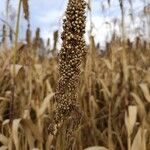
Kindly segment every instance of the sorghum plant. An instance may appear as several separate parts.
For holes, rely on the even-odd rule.
[[[61,36],[63,43],[62,42],[62,47],[59,54],[59,79],[58,84],[56,89],[55,100],[57,104],[56,106],[56,110],[54,114],[54,120],[55,124],[59,124],[60,122],[64,121],[65,118],[70,116],[72,112],[78,110],[77,97],[79,83],[80,75],[80,66],[85,55],[86,54],[85,47],[84,35],[85,31],[85,24],[86,20],[85,13],[86,4],[84,0],[69,0],[68,5],[66,12],[66,17],[63,21],[63,32]]]

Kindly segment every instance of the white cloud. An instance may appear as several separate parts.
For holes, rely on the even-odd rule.
[[[61,29],[61,24],[62,16],[64,12],[67,2],[67,0],[30,0],[30,8],[31,26],[34,32],[37,27],[41,27],[41,34],[44,39],[48,38],[46,37],[51,37],[52,41],[53,31],[57,29]],[[93,10],[92,20],[94,25],[94,29],[92,34],[96,37],[96,42],[100,42],[102,43],[107,39],[105,38],[110,37],[110,31],[111,33],[114,26],[113,27],[112,19],[120,17],[120,10],[118,0],[111,0],[111,6],[109,10],[108,8],[107,1],[99,0],[93,0],[92,5],[92,12]],[[133,9],[137,12],[142,9],[142,2],[139,0],[132,0],[133,4]],[[103,14],[102,15],[101,8],[101,2],[105,3],[106,8],[107,8],[105,13]],[[5,1],[1,0],[0,1],[0,10],[3,11],[5,10]],[[135,12],[135,26],[137,27],[140,23],[140,22],[137,18],[139,17],[138,16]],[[14,0],[10,2],[16,9],[17,10],[18,5],[17,7],[18,0]],[[125,22],[126,20],[126,26],[129,26],[130,22],[131,22],[129,17],[127,16]],[[89,21],[87,21],[87,26],[86,28],[88,32],[90,28],[90,26]],[[23,29],[24,31],[26,28],[26,24],[22,26],[21,31],[24,35]],[[130,8],[126,0],[126,6],[127,6],[126,10],[129,10]],[[120,27],[116,26],[116,31],[120,30],[118,28]],[[23,20],[21,20],[22,24],[26,22]],[[110,24],[111,28],[107,25]],[[88,39],[87,35],[86,34],[86,39]],[[133,27],[130,26],[132,30]],[[108,24],[106,24],[107,21]]]

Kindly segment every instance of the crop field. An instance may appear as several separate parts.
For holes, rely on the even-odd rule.
[[[50,43],[49,39],[43,44],[42,36],[40,38],[40,28],[37,29],[35,38],[30,37],[32,30],[28,24],[25,41],[20,43],[19,39],[20,11],[23,10],[26,21],[29,22],[29,13],[30,15],[28,0],[19,0],[19,4],[17,12],[16,27],[12,31],[6,21],[1,28],[2,34],[0,44],[0,150],[150,150],[150,41],[138,36],[133,40],[125,36],[123,0],[119,0],[121,9],[122,32],[121,36],[113,35],[110,41],[106,43],[105,50],[102,50],[101,46],[97,43],[93,35],[89,34],[89,42],[85,42],[86,11],[91,11],[90,6],[90,0],[88,4],[83,0],[68,0],[65,16],[63,20],[63,31],[61,34],[61,49],[57,48],[59,34],[56,30],[53,35],[53,44],[50,49]],[[150,8],[145,8],[147,14]],[[9,38],[11,44],[7,43]]]

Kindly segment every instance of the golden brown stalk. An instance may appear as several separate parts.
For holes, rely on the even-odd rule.
[[[38,28],[36,29],[35,38],[33,40],[33,54],[36,55],[37,54],[37,50],[40,46],[40,28]]]
[[[124,6],[124,1],[123,0],[119,0],[120,7],[121,11],[121,18],[122,16],[121,23],[122,35],[123,41],[125,38],[125,30],[124,32],[125,28],[124,19],[124,13],[125,15],[124,11],[125,13]]]
[[[68,6],[66,12],[66,17],[63,22],[63,30],[64,30],[61,37],[63,42],[61,50],[59,54],[59,80],[56,91],[55,98],[55,99],[57,103],[56,110],[54,114],[54,120],[55,124],[59,124],[62,120],[63,122],[65,118],[70,116],[72,112],[77,110],[77,92],[79,84],[80,72],[80,66],[85,55],[86,54],[85,49],[84,32],[85,34],[85,24],[86,18],[84,14],[85,12],[86,4],[84,0],[69,0]]]
[[[28,0],[22,0],[23,4],[23,6],[24,16],[26,20],[29,20],[29,9]]]
[[[53,34],[53,42],[54,40],[52,52],[53,56],[56,56],[58,53],[57,49],[58,37],[58,30],[56,30]]]
[[[5,46],[6,38],[6,27],[7,26],[3,25],[2,34],[2,42]]]
[[[50,37],[49,39],[48,37],[46,46],[49,47],[50,45]]]
[[[13,31],[10,27],[9,32],[9,38],[10,42],[13,42]]]
[[[139,48],[141,43],[140,44],[141,40],[140,37],[137,37],[136,40],[136,49],[138,49]]]
[[[29,47],[30,45],[31,47],[31,32],[30,27],[29,25],[26,31],[26,41]]]
[[[37,28],[36,30],[35,37],[33,43],[34,47],[37,49],[40,45],[39,46],[40,34],[40,28]]]

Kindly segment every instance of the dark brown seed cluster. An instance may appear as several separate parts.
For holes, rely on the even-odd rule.
[[[54,120],[56,124],[61,122],[65,117],[70,116],[71,112],[76,109],[77,105],[77,90],[79,85],[80,67],[80,66],[85,55],[86,54],[85,49],[85,43],[84,38],[86,17],[85,16],[85,12],[86,4],[84,0],[69,0],[68,6],[66,12],[66,17],[63,21],[63,32],[61,36],[62,40],[63,41],[61,50],[59,54],[59,80],[56,91],[55,98],[55,99],[57,103],[57,107],[54,117],[55,115]]]

